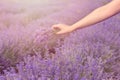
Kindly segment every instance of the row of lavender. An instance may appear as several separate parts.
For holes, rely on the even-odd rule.
[[[51,25],[57,23],[63,23],[71,24],[73,23],[82,17],[90,11],[89,8],[84,8],[85,11],[81,11],[78,9],[85,7],[85,5],[90,5],[90,3],[79,3],[79,1],[78,0],[78,4],[73,4],[69,5],[69,10],[68,8],[63,10],[59,12],[48,16],[48,17],[41,19],[36,20],[31,23],[25,27],[24,28],[24,25],[15,24],[17,25],[12,25],[8,28],[0,31],[0,54],[1,56],[0,61],[0,65],[1,73],[0,80],[119,80],[120,76],[119,72],[120,70],[119,66],[120,50],[120,38],[119,15],[116,16],[106,21],[91,27],[82,30],[78,30],[74,32],[69,35],[61,36],[56,35],[51,31],[49,31]],[[39,29],[37,32],[35,30]],[[77,16],[72,16],[72,15],[76,15]],[[40,27],[40,26],[44,26],[45,27]],[[95,8],[90,8],[93,9]]]
[[[119,28],[118,26],[112,27],[113,25],[111,27],[105,29],[101,29],[104,27],[99,28],[99,30],[96,28],[96,30],[94,31],[92,31],[93,30],[95,29],[91,28],[91,30],[91,34],[86,33],[86,36],[85,33],[89,31],[78,31],[73,33],[68,37],[66,38],[61,47],[55,48],[55,56],[53,53],[52,57],[52,59],[50,55],[48,55],[49,51],[47,48],[46,53],[46,57],[44,60],[40,55],[41,53],[34,50],[35,54],[34,56],[30,56],[24,57],[24,60],[18,64],[17,65],[15,69],[11,68],[10,67],[10,71],[4,70],[5,76],[1,76],[1,79],[6,80],[4,79],[17,80],[23,80],[21,79],[30,80],[77,80],[81,79],[86,80],[92,80],[96,79],[99,80],[104,79],[102,80],[107,80],[106,78],[110,78],[108,80],[112,79],[114,80],[118,80],[120,75],[119,72],[119,61],[120,55],[119,57],[120,47],[120,37],[119,39],[120,33],[118,32],[117,32]],[[93,27],[99,27],[97,25]],[[108,29],[110,30],[108,31],[107,29]],[[103,35],[106,34],[106,36]]]

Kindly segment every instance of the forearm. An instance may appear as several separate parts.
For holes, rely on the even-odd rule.
[[[116,3],[110,3],[106,5],[99,8],[95,10],[87,16],[81,20],[71,26],[73,27],[71,28],[76,29],[86,27],[97,23],[102,21],[114,15],[120,11],[120,7],[119,9],[117,5],[119,4],[116,5]]]

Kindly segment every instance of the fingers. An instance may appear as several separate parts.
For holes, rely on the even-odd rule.
[[[62,27],[64,25],[60,24],[56,24],[58,25],[54,25],[53,24],[52,29],[55,30],[56,34],[63,34]]]
[[[52,29],[59,29],[59,27],[54,25],[53,27],[52,25]]]
[[[52,28],[53,30],[57,31],[61,31],[62,30],[61,26],[57,25],[53,25]]]
[[[60,29],[62,25],[63,27],[63,24],[55,24],[57,25],[53,25],[52,28],[53,29]]]
[[[55,34],[61,34],[62,31],[60,30],[59,26],[54,25],[53,27],[52,25],[52,29],[57,33]]]
[[[52,28],[53,29],[58,29],[58,26],[57,25],[53,25]]]

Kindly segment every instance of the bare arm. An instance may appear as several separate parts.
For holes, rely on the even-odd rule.
[[[87,27],[91,25],[95,24],[104,20],[118,13],[119,11],[120,13],[120,0],[114,0],[109,3],[103,6],[96,9],[88,15],[81,20],[70,26],[63,24],[59,24],[55,25],[54,24],[52,28],[55,29],[60,29],[59,33],[58,31],[57,34],[61,34],[71,32],[79,28],[82,28]]]
[[[95,24],[104,20],[114,15],[120,11],[120,0],[115,0],[113,1],[112,1],[106,5],[99,8],[98,8],[91,13],[87,16],[81,20],[74,24],[72,26],[73,29],[81,28],[90,26],[91,25]]]

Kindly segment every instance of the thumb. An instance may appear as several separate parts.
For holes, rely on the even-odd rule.
[[[60,31],[55,34],[63,34],[65,32],[62,31]]]

